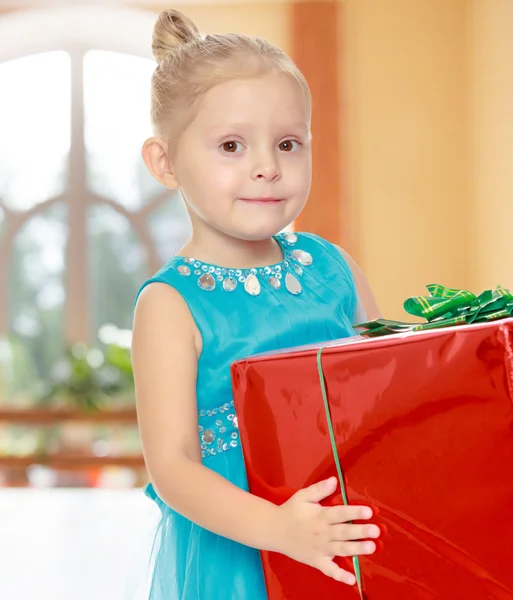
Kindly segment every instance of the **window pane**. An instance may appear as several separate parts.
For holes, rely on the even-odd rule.
[[[149,229],[155,242],[157,252],[162,262],[166,261],[177,252],[180,248],[187,240],[191,232],[190,220],[183,200],[179,192],[170,193],[170,197],[166,203],[158,209],[152,212],[148,220]]]
[[[89,251],[89,281],[91,313],[93,326],[92,339],[97,340],[99,328],[106,324],[113,324],[122,329],[131,329],[135,297],[139,287],[146,277],[146,252],[127,219],[108,205],[96,205],[89,210],[88,221]]]
[[[87,160],[87,179],[89,188],[97,194],[115,200],[130,209],[136,209],[162,191],[162,187],[147,172],[141,157],[141,148],[145,139],[151,135],[150,114],[150,82],[155,63],[151,60],[124,54],[95,50],[87,53],[84,58],[85,137]]]
[[[18,209],[25,209],[61,193],[64,187],[67,174],[70,139],[70,58],[67,53],[59,51],[33,55],[0,64],[0,185],[0,195],[7,206]]]
[[[14,244],[7,289],[8,309],[10,328],[8,350],[4,349],[4,382],[7,386],[6,397],[11,401],[31,399],[38,383],[47,379],[51,368],[64,349],[62,313],[64,302],[64,257],[67,234],[66,209],[64,205],[55,205],[42,213],[31,218],[17,235]]]

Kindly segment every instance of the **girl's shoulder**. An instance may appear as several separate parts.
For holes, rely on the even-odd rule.
[[[301,249],[309,252],[312,256],[312,260],[316,259],[329,269],[333,268],[337,270],[341,270],[351,280],[353,281],[352,260],[348,253],[338,246],[316,234],[308,232],[297,232],[294,234],[297,239],[297,244]]]
[[[174,289],[182,295],[178,266],[179,261],[177,256],[173,256],[155,273],[142,283],[137,293],[135,303],[136,304],[143,290],[153,283],[159,283],[166,284]]]

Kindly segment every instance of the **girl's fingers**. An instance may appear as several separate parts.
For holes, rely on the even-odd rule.
[[[324,513],[324,517],[329,524],[344,523],[352,521],[369,520],[372,516],[372,511],[370,508],[362,506],[336,506],[325,508]]]
[[[364,525],[342,524],[338,524],[330,527],[329,537],[330,535],[330,541],[350,541],[370,539],[377,539],[380,535],[380,529],[375,525]]]
[[[295,498],[304,502],[318,503],[322,500],[333,494],[337,487],[337,481],[335,477],[332,477],[328,479],[314,484],[306,488],[300,490],[295,494]]]
[[[375,542],[367,541],[365,542],[331,542],[328,544],[327,551],[334,556],[344,557],[373,554],[376,550]]]
[[[333,560],[327,558],[323,560],[323,561],[320,567],[321,572],[322,572],[327,576],[335,580],[346,584],[351,586],[356,584],[356,577],[351,573],[343,569],[336,564]]]

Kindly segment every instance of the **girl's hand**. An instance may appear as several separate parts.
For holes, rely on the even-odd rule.
[[[324,507],[318,503],[335,492],[337,485],[337,478],[331,478],[299,491],[279,508],[280,533],[277,542],[278,551],[299,562],[312,566],[333,579],[351,585],[357,582],[353,574],[339,567],[333,560],[336,556],[343,557],[373,554],[377,546],[371,541],[357,541],[380,537],[380,530],[375,524],[355,525],[349,522],[371,519],[372,513],[371,508],[360,506],[346,506]]]

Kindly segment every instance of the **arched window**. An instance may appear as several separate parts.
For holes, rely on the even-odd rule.
[[[151,134],[149,115],[149,80],[154,67],[149,46],[155,15],[147,11],[79,8],[23,12],[0,18],[0,216],[0,334],[10,341],[3,345],[3,381],[8,383],[7,395],[27,397],[36,383],[47,374],[67,342],[95,343],[99,328],[107,322],[126,329],[131,327],[133,304],[138,285],[183,243],[189,232],[189,220],[181,197],[158,185],[146,171],[139,152],[144,139]]]

